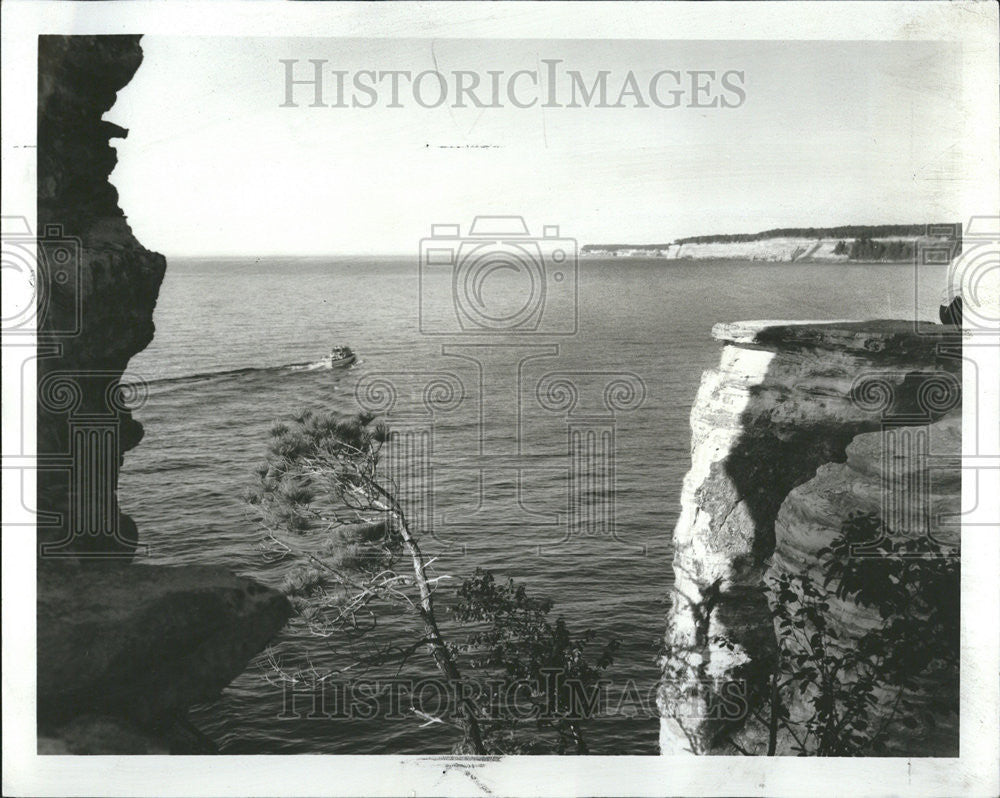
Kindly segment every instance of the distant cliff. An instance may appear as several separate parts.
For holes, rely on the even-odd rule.
[[[725,234],[680,238],[670,243],[650,244],[589,244],[582,247],[581,254],[587,256],[722,260],[729,259],[786,262],[912,262],[920,250],[931,247],[948,249],[948,259],[953,258],[961,252],[961,226],[948,224],[913,225],[845,226],[830,228],[784,228],[749,234]]]
[[[134,238],[109,178],[118,156],[109,139],[125,137],[127,131],[102,119],[143,61],[138,36],[40,36],[38,40],[37,214],[38,222],[38,405],[37,422],[38,490],[37,667],[38,747],[39,753],[100,754],[203,753],[215,747],[185,720],[188,706],[213,699],[285,623],[291,608],[280,593],[219,568],[142,565],[131,562],[140,539],[135,524],[118,507],[118,474],[126,453],[141,441],[143,430],[131,413],[142,392],[119,384],[129,360],[153,338],[153,313],[166,266],[164,256],[147,250]]]

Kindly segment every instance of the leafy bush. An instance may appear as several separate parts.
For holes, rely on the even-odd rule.
[[[497,673],[502,684],[523,684],[526,694],[519,697],[537,706],[536,723],[539,730],[554,730],[557,738],[554,752],[563,753],[571,749],[584,755],[588,750],[583,733],[583,723],[600,687],[600,676],[612,663],[620,641],[614,639],[604,645],[592,661],[588,655],[588,646],[597,635],[592,629],[574,637],[562,617],[550,622],[551,600],[530,597],[524,586],[510,580],[498,584],[490,572],[477,569],[472,577],[465,580],[458,591],[459,603],[453,609],[454,616],[462,622],[483,624],[485,628],[472,634],[462,650],[469,655],[474,669]],[[508,707],[490,707],[490,715],[503,717]],[[517,722],[514,718],[509,723],[504,731],[512,731]]]
[[[844,523],[838,536],[819,553],[821,581],[807,574],[780,573],[768,581],[768,594],[778,640],[778,660],[769,708],[771,735],[768,753],[774,753],[778,726],[793,738],[792,749],[801,755],[848,756],[885,753],[887,740],[898,723],[913,729],[921,722],[934,726],[936,714],[958,710],[948,692],[929,691],[928,702],[917,706],[907,694],[920,685],[955,683],[959,658],[959,560],[955,550],[924,535],[911,537],[891,534],[876,514],[854,513]],[[834,600],[854,603],[877,612],[881,625],[858,636],[841,630],[830,607]],[[789,709],[792,699],[807,710],[804,716],[792,718]]]

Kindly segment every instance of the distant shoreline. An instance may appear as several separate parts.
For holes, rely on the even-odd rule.
[[[891,260],[871,260],[829,259],[791,260],[786,259],[750,258],[732,255],[712,257],[669,257],[641,254],[617,255],[612,256],[604,254],[587,252],[580,254],[580,261],[646,261],[669,264],[693,264],[703,261],[709,261],[715,263],[749,263],[765,265],[796,264],[802,265],[841,264],[853,266],[876,265],[912,266],[916,262],[915,258]]]
[[[916,225],[847,226],[827,228],[786,228],[751,234],[726,234],[682,238],[668,244],[588,244],[581,248],[581,257],[595,257],[656,258],[670,260],[740,260],[780,262],[885,263],[914,262],[923,250],[934,249],[937,257],[950,260],[961,252],[961,226],[948,224]]]

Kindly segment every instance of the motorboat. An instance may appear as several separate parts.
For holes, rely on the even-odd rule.
[[[334,346],[326,360],[327,365],[331,368],[347,367],[354,363],[357,359],[356,354],[347,346]]]

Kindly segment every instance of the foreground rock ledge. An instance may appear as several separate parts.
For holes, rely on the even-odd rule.
[[[292,611],[283,594],[218,567],[129,565],[112,562],[77,564],[41,563],[39,567],[38,620],[38,712],[40,753],[193,753],[200,750],[196,732],[185,723],[189,706],[215,699],[282,627]]]
[[[853,322],[749,321],[715,325],[713,336],[724,344],[719,366],[705,372],[691,413],[692,463],[682,488],[681,511],[674,533],[674,586],[671,598],[660,700],[662,753],[735,753],[726,741],[741,728],[742,717],[713,717],[707,702],[713,684],[741,683],[751,704],[760,697],[772,666],[775,641],[762,581],[775,550],[775,522],[784,500],[795,487],[812,479],[823,464],[846,462],[848,445],[859,434],[880,431],[893,424],[930,425],[960,405],[961,337],[956,327],[891,320]],[[735,645],[731,649],[715,642],[722,636]]]

